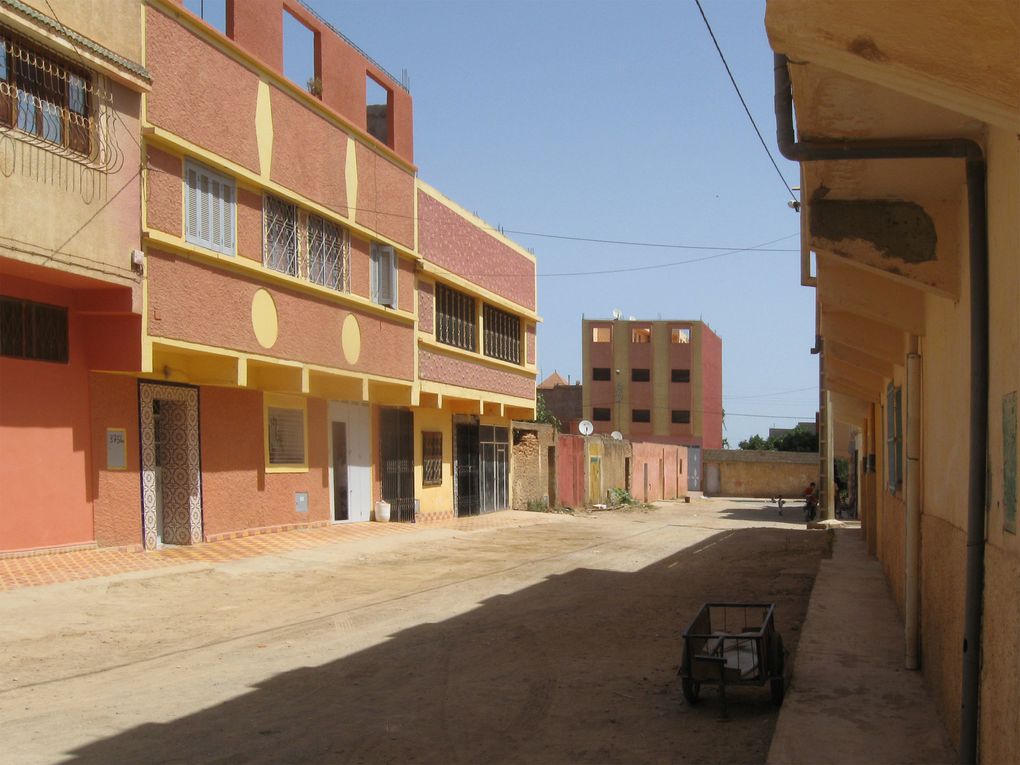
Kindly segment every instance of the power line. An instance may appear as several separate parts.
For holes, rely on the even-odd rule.
[[[745,399],[769,397],[809,391],[818,391],[818,385],[809,387],[767,393],[747,395],[738,395],[732,396],[724,394],[723,398],[731,400],[736,399]]]
[[[744,252],[755,251],[763,251],[758,249],[792,237],[788,236],[750,247],[734,249],[702,257],[660,264],[611,269],[570,272],[542,273],[536,275],[540,277],[555,277],[612,274],[653,270],[706,261]],[[764,250],[772,252],[776,250]]]
[[[641,247],[698,250],[730,250],[753,249],[758,251],[777,252],[800,252],[800,249],[784,248],[770,249],[760,246],[749,248],[737,248],[721,246],[701,246],[650,242],[619,240],[563,235],[552,234],[506,229],[492,229],[502,233],[573,241]],[[780,241],[800,235],[795,234],[773,241]]]
[[[709,34],[741,103],[758,137],[772,164],[793,201],[797,202],[798,200],[785,178],[763,137],[740,90],[713,31],[699,0],[694,0],[697,7],[703,19]]]

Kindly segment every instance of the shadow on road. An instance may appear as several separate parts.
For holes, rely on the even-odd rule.
[[[805,528],[804,502],[787,502],[783,509],[783,513],[780,517],[778,506],[773,503],[766,503],[758,499],[753,507],[728,507],[719,511],[719,516],[729,520],[780,523]]]
[[[791,651],[795,650],[812,583],[827,546],[826,536],[776,528],[728,530],[633,573],[580,568],[508,595],[489,598],[467,613],[436,623],[424,623],[393,635],[388,641],[327,664],[290,670],[259,683],[248,693],[166,723],[145,724],[73,751],[74,763],[250,763],[567,762],[764,762],[777,715],[765,689],[737,689],[729,694],[729,719],[721,720],[715,691],[705,690],[702,703],[692,708],[683,702],[676,677],[682,631],[704,601],[765,601],[777,604],[777,626]],[[343,651],[344,624],[320,634]]]

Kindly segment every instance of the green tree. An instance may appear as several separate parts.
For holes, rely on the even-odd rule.
[[[552,425],[557,432],[562,432],[563,428],[562,424],[559,420],[548,408],[543,396],[539,391],[536,396],[536,414],[534,422],[545,423]]]
[[[805,452],[818,452],[818,441],[817,434],[799,425],[787,433],[774,437],[764,438],[757,434],[738,443],[739,448],[746,450]]]

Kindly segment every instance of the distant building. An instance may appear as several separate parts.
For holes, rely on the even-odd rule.
[[[596,433],[619,431],[628,439],[714,448],[722,447],[722,399],[721,340],[704,322],[679,320],[653,321],[596,320],[582,321],[583,415],[594,423]]]
[[[573,385],[555,371],[537,386],[537,393],[544,401],[547,411],[557,418],[561,424],[564,432],[577,433],[577,424],[583,419],[582,402],[582,387],[579,381]]]

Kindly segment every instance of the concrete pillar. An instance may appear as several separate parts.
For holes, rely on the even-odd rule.
[[[824,439],[821,445],[823,465],[821,502],[819,515],[821,520],[835,519],[834,454],[834,427],[831,392],[825,389],[823,396]]]

